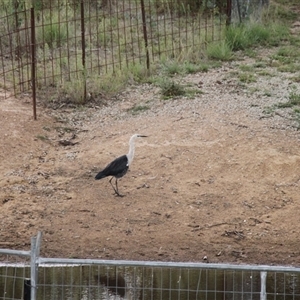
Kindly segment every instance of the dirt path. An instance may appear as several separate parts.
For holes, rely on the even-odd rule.
[[[270,78],[262,77],[255,83],[243,85],[230,75],[234,65],[229,64],[218,69],[185,77],[184,80],[205,93],[193,99],[184,98],[166,101],[160,100],[156,89],[151,86],[132,87],[120,95],[116,101],[107,106],[73,110],[50,110],[38,109],[38,121],[32,121],[32,105],[25,99],[0,99],[1,166],[0,191],[0,248],[27,249],[31,238],[39,230],[43,231],[42,255],[49,257],[69,257],[146,260],[225,262],[271,264],[299,264],[299,191],[300,171],[299,134],[285,111],[268,117],[263,113],[264,107],[286,100],[291,87],[288,74]],[[128,174],[118,182],[120,190],[125,196],[121,198],[115,197],[107,179],[95,182],[94,175],[112,159],[127,152],[129,136],[137,132],[149,135],[148,139],[138,140],[135,158]],[[148,110],[133,115],[130,109],[137,104],[150,106]],[[62,146],[61,140],[71,141],[74,145]]]

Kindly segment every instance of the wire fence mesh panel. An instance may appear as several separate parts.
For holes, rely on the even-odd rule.
[[[246,19],[249,19],[250,17],[255,19],[259,19],[261,16],[263,9],[268,7],[269,3],[269,0],[231,0],[232,2],[232,11],[231,16],[233,24],[238,22],[241,23]]]
[[[118,81],[113,78],[125,78],[127,71],[138,77],[157,65],[158,60],[173,59],[184,61],[187,57],[197,62],[201,56],[201,51],[209,42],[223,39],[223,32],[230,14],[234,22],[241,22],[253,15],[259,16],[263,8],[268,5],[269,0],[233,0],[227,1],[213,0],[209,1],[175,0],[74,0],[70,1],[62,0],[47,1],[43,0],[13,1],[0,0],[0,56],[1,66],[0,70],[1,88],[14,90],[14,94],[29,91],[32,85],[37,88],[39,99],[50,101],[63,100],[81,103],[85,101],[87,92],[96,96],[102,92],[104,86],[118,89]],[[105,77],[104,74],[114,74],[115,77]],[[33,70],[37,72],[33,77]]]
[[[218,300],[231,299],[239,300],[246,299],[261,299],[261,284],[259,271],[206,269],[200,268],[140,267],[86,265],[68,266],[55,266],[40,267],[39,275],[38,298],[47,299],[161,299],[195,299]],[[293,273],[268,272],[267,281],[266,299],[300,299],[300,288],[299,283],[300,273]]]
[[[52,264],[41,264],[38,269],[37,292],[36,299],[120,299],[177,299],[188,300],[192,299],[211,300],[266,300],[270,299],[283,300],[300,299],[300,270],[295,271],[291,268],[286,268],[287,272],[275,267],[263,266],[264,272],[260,271],[261,266],[250,266],[216,265],[212,266],[188,263],[169,263],[147,262],[137,262],[133,265],[124,261],[114,261],[108,262],[96,260],[81,260],[82,264],[75,263],[71,260],[66,260],[67,264],[52,263],[56,260],[51,258]],[[0,274],[0,299],[27,299],[31,283],[25,279],[30,277],[30,267],[27,261],[20,262],[19,256],[1,255]],[[265,286],[262,278],[266,279]],[[263,272],[266,276],[260,276]]]
[[[25,297],[30,296],[30,271],[29,262],[26,258],[16,255],[8,255],[0,253],[0,300],[4,299],[8,300],[15,299],[31,299]]]
[[[104,74],[114,74],[120,76],[129,71],[138,76],[139,72],[144,72],[162,58],[170,58],[183,59],[186,54],[196,52],[195,59],[199,59],[199,49],[211,41],[221,39],[226,20],[224,4],[218,6],[218,1],[140,0],[79,0],[31,1],[9,1],[0,0],[0,57],[2,65],[0,75],[3,79],[3,87],[9,88],[13,86],[15,94],[29,90],[31,82],[31,63],[36,71],[36,83],[40,98],[63,98],[67,100],[72,97],[79,102],[84,101],[86,89],[94,93],[100,93],[105,80],[110,84],[112,79],[103,77]],[[33,10],[27,10],[31,5]]]
[[[98,266],[76,266],[70,267],[62,266],[60,267],[51,267],[43,268],[39,280],[38,297],[43,297],[43,299],[108,299],[117,297],[127,299],[130,294],[131,299],[140,299],[141,292],[142,288],[135,289],[138,284],[135,280],[139,280],[139,274],[133,274],[124,267],[115,267],[117,268]]]
[[[40,2],[40,6],[35,9],[36,13],[35,27],[36,35],[36,54],[37,86],[40,96],[51,94],[51,90],[59,90],[59,85],[65,85],[71,90],[71,83],[74,79],[75,84],[80,86],[83,91],[84,76],[84,71],[82,49],[82,36],[81,31],[82,27],[81,8],[77,0],[68,2],[61,0],[47,2],[45,1]]]
[[[19,91],[23,92],[30,91],[31,87],[30,83],[31,81],[30,63],[31,59],[30,36],[30,10],[26,9],[16,1],[13,6],[12,3],[7,2],[7,4],[1,2],[0,17],[0,59],[2,66],[0,70],[0,86],[4,91],[13,90],[16,95]]]
[[[147,31],[149,48],[152,60],[162,57],[175,58],[179,59],[186,57],[188,52],[196,52],[195,60],[199,60],[199,49],[204,47],[211,41],[222,39],[222,32],[226,23],[226,15],[222,12],[214,5],[209,5],[207,1],[181,1],[175,0],[154,2],[149,0],[145,1],[146,27]]]
[[[268,299],[285,300],[292,300],[300,299],[300,278],[299,273],[293,273],[275,272],[271,272],[273,273],[268,273],[267,278],[267,287]]]
[[[20,265],[11,267],[5,266],[0,266],[0,299],[24,299],[24,294],[29,293],[30,289],[30,284],[27,278],[30,276],[30,271],[29,267],[22,266]]]

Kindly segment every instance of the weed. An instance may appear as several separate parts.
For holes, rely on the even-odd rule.
[[[182,96],[186,94],[185,89],[183,85],[179,84],[174,81],[167,78],[165,78],[159,82],[159,86],[161,90],[160,92],[162,95],[163,99],[168,99],[177,96]]]
[[[78,75],[81,73],[76,73],[74,78],[71,79],[73,80],[64,80],[58,91],[59,91],[59,96],[63,98],[65,102],[71,102],[77,104],[82,104],[86,101],[84,93],[84,87],[85,83],[84,74]]]
[[[125,87],[128,82],[128,73],[124,72],[120,70],[116,70],[116,72],[111,74],[111,73],[104,74],[100,76],[101,75],[93,75],[88,77],[87,84],[87,90],[92,92],[95,98],[99,95],[105,95],[106,97],[110,97],[114,95]]]
[[[275,109],[275,107],[273,106],[268,106],[264,108],[262,112],[267,115],[272,115],[274,113]]]
[[[238,76],[239,80],[244,83],[247,83],[256,82],[256,78],[254,74],[252,73],[244,72],[246,73],[240,73]]]
[[[136,115],[149,109],[150,109],[150,107],[145,105],[136,105],[131,108],[127,110],[129,111],[127,112],[133,113],[131,114]]]
[[[272,23],[264,24],[251,21],[245,24],[235,25],[229,26],[225,32],[225,40],[228,45],[232,51],[245,50],[258,45],[263,46],[273,46],[278,44],[281,40],[286,39],[289,35],[288,27],[282,24]]]
[[[267,91],[264,91],[263,95],[269,97],[273,96],[272,95],[272,93],[271,92],[266,90]]]
[[[41,45],[46,44],[47,44],[50,49],[55,49],[53,48],[61,47],[66,41],[70,28],[68,27],[68,23],[60,16],[60,12],[55,11],[50,14],[44,17],[43,23],[41,23],[46,25],[42,26],[38,26],[37,29],[37,40]]]
[[[246,27],[243,25],[231,25],[233,26],[229,26],[225,32],[225,39],[227,47],[233,51],[242,50],[246,49],[249,45],[250,43],[248,39],[246,31]]]
[[[254,67],[250,65],[240,65],[239,67],[242,71],[246,72],[250,72],[254,71]]]
[[[267,66],[266,62],[260,61],[256,62],[253,64],[254,69],[255,68],[266,68]]]
[[[290,92],[288,101],[286,102],[280,102],[271,106],[272,107],[265,107],[265,110],[264,108],[263,113],[270,115],[271,115],[278,109],[293,108],[292,112],[291,113],[292,117],[298,124],[298,130],[300,127],[300,94],[293,90],[294,91]]]
[[[245,55],[251,58],[256,58],[257,56],[257,51],[254,50],[256,49],[251,48],[247,48],[243,50],[244,55]]]
[[[192,88],[188,88],[188,86],[185,90],[185,96],[189,98],[193,98],[197,95],[203,94],[203,91],[202,91],[198,89]]]
[[[222,41],[220,42],[216,42],[208,44],[207,48],[206,53],[209,59],[213,59],[223,61],[228,61],[232,59],[233,57],[232,49],[226,41]]]
[[[292,91],[289,95],[289,101],[293,106],[297,106],[295,105],[299,106],[300,104],[300,94],[299,94],[294,91]]]
[[[170,76],[176,75],[179,74],[183,74],[184,72],[183,65],[178,62],[174,60],[170,60],[172,61],[168,61],[163,64],[163,69],[164,73]]]
[[[278,71],[283,72],[295,73],[299,71],[300,71],[300,64],[288,63],[289,64],[282,65],[278,67]]]
[[[266,70],[263,70],[256,73],[261,76],[266,76],[270,77],[275,76],[273,74]]]
[[[297,83],[300,83],[300,74],[297,75],[292,77],[291,76],[291,80]]]
[[[289,47],[285,46],[283,47],[282,47],[278,50],[276,55],[278,56],[276,57],[295,57],[299,56],[300,52],[299,50],[297,51],[296,52],[294,47]]]
[[[187,62],[184,65],[184,67],[185,73],[190,74],[191,74],[195,73],[199,71],[203,72],[207,72],[208,70],[208,66],[202,65],[203,66]]]

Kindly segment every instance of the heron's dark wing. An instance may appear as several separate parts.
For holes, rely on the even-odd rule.
[[[110,163],[101,171],[96,175],[95,179],[100,179],[109,176],[114,176],[118,178],[121,177],[127,172],[128,168],[128,159],[126,155],[124,155],[117,158]]]

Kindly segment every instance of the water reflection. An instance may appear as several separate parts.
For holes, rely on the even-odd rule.
[[[23,299],[24,289],[24,280],[25,278],[30,276],[30,271],[29,267],[21,266],[1,266],[0,269],[0,299]]]
[[[68,300],[99,299],[141,299],[145,300],[152,299],[177,299],[188,300],[192,299],[211,300],[248,300],[260,299],[260,272],[244,271],[202,269],[155,267],[110,267],[91,265],[78,265],[76,266],[44,266],[39,268],[37,299],[64,299]],[[300,276],[292,273],[268,272],[267,279],[267,299],[300,299],[300,293],[299,282]],[[24,278],[31,276],[29,267],[9,266],[0,267],[0,299],[23,299],[24,291]]]

